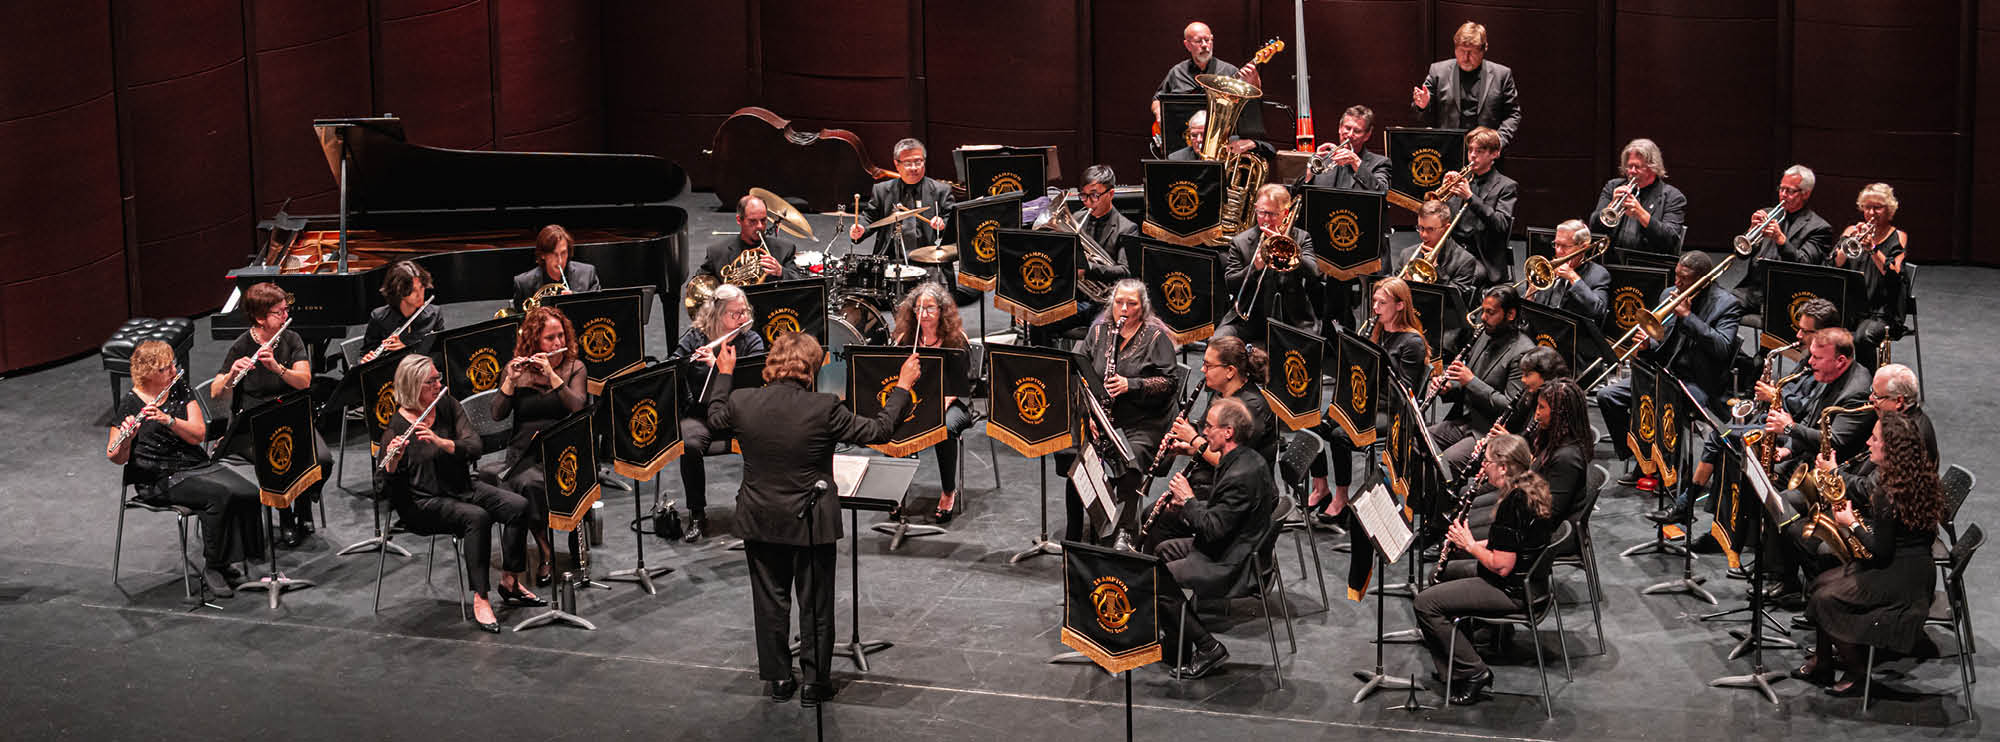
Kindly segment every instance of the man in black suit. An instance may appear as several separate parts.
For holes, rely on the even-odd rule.
[[[1310,184],[1316,186],[1385,193],[1390,187],[1391,163],[1387,157],[1368,150],[1367,146],[1371,140],[1375,117],[1374,112],[1366,106],[1356,105],[1343,112],[1339,127],[1339,144],[1332,142],[1321,144],[1316,151],[1316,155],[1330,158],[1330,167],[1313,178]]]
[[[1454,58],[1435,62],[1429,68],[1424,83],[1413,89],[1411,109],[1427,126],[1435,128],[1466,129],[1481,126],[1497,130],[1504,147],[1516,137],[1522,119],[1511,67],[1484,60],[1488,45],[1484,25],[1467,21],[1454,34]]]
[[[1586,249],[1591,245],[1592,236],[1588,226],[1582,220],[1570,219],[1557,225],[1554,238],[1555,282],[1548,288],[1534,293],[1530,299],[1536,303],[1565,310],[1590,320],[1601,325],[1608,309],[1609,272],[1596,258],[1578,265],[1581,259],[1562,260],[1568,256]]]
[[[1518,183],[1493,167],[1501,154],[1501,137],[1493,129],[1481,127],[1468,132],[1464,139],[1472,172],[1471,178],[1458,181],[1446,203],[1455,211],[1462,206],[1466,211],[1454,231],[1453,238],[1478,260],[1479,271],[1476,285],[1482,288],[1512,282],[1511,274],[1513,255],[1510,239],[1518,193]]]
[[[1319,323],[1312,299],[1319,291],[1321,282],[1310,236],[1296,225],[1289,229],[1288,236],[1299,247],[1299,255],[1289,268],[1282,269],[1269,264],[1259,247],[1267,236],[1266,230],[1277,230],[1292,204],[1292,197],[1284,185],[1272,183],[1259,187],[1254,206],[1256,225],[1235,236],[1223,258],[1225,287],[1234,302],[1216,336],[1239,336],[1248,342],[1263,342],[1268,317],[1315,333],[1319,333]]]
[[[1729,370],[1736,351],[1738,327],[1743,308],[1733,295],[1711,282],[1699,295],[1675,302],[1664,326],[1664,338],[1651,338],[1641,329],[1636,339],[1644,348],[1637,357],[1661,367],[1686,385],[1696,404],[1713,411],[1719,407],[1727,389]],[[1619,457],[1629,463],[1634,453],[1625,445],[1632,401],[1630,377],[1607,385],[1597,394],[1597,401]],[[1682,253],[1674,271],[1674,285],[1662,290],[1659,301],[1687,292],[1693,283],[1713,270],[1714,259],[1698,249]],[[1629,487],[1635,485],[1640,472],[1634,468],[1619,483]]]
[[[1676,187],[1664,182],[1667,172],[1660,150],[1651,139],[1633,139],[1621,151],[1620,161],[1623,177],[1611,179],[1602,188],[1592,212],[1593,228],[1611,235],[1613,249],[1668,255],[1677,254],[1685,234],[1686,196]],[[1607,207],[1634,189],[1638,192],[1638,198],[1622,198],[1618,212],[1622,217],[1609,228],[1596,219]]]
[[[793,261],[796,247],[781,234],[774,232],[767,205],[758,196],[746,195],[739,199],[736,210],[736,221],[739,226],[739,233],[712,244],[707,249],[698,273],[722,278],[725,270],[754,276],[754,280],[743,280],[740,285],[753,285],[772,280],[791,279],[804,277]],[[764,253],[752,253],[761,246]]]
[[[1753,236],[1755,250],[1748,270],[1737,285],[1736,292],[1749,311],[1762,313],[1767,260],[1818,265],[1834,241],[1834,228],[1807,205],[1815,185],[1815,175],[1811,169],[1801,165],[1793,165],[1784,171],[1777,189],[1782,216],[1766,224],[1767,211],[1760,209],[1751,215],[1749,228],[1757,230]],[[1761,318],[1756,325],[1762,327]]]
[[[1108,166],[1100,164],[1085,169],[1078,194],[1086,210],[1081,222],[1081,231],[1100,246],[1113,262],[1105,263],[1090,261],[1079,268],[1080,276],[1107,284],[1137,275],[1133,268],[1137,263],[1139,227],[1115,207],[1113,192],[1115,188],[1115,171]]]
[[[1796,466],[1812,467],[1823,443],[1841,463],[1867,458],[1867,442],[1875,426],[1879,410],[1871,404],[1873,373],[1855,361],[1854,337],[1846,329],[1835,326],[1814,332],[1809,342],[1810,352],[1806,360],[1814,385],[1805,385],[1801,395],[1786,397],[1782,406],[1771,409],[1763,423],[1765,433],[1778,436],[1779,465],[1773,473],[1774,481],[1787,482]],[[1795,606],[1803,601],[1803,591],[1820,569],[1811,555],[1792,538],[1773,538],[1780,525],[1767,520],[1765,553],[1760,553],[1759,566],[1765,571],[1767,596],[1783,607]],[[1822,439],[1818,426],[1822,413],[1834,407],[1845,408],[1863,407],[1862,411],[1836,414],[1829,420],[1827,439]],[[1783,495],[1794,510],[1805,513],[1808,504],[1801,493],[1788,490]],[[1788,531],[1795,535],[1800,524],[1793,523]]]
[[[1429,432],[1437,446],[1444,447],[1443,458],[1454,473],[1469,465],[1476,440],[1491,428],[1495,420],[1508,411],[1525,390],[1520,358],[1537,346],[1519,328],[1520,295],[1512,286],[1497,286],[1486,289],[1479,308],[1484,328],[1463,359],[1456,359],[1430,382],[1431,392],[1452,405],[1442,420],[1430,426]]]
[[[1436,283],[1458,290],[1460,298],[1474,296],[1480,270],[1478,259],[1450,237],[1447,230],[1454,211],[1442,201],[1427,201],[1419,208],[1416,224],[1419,242],[1405,249],[1396,262],[1399,271],[1428,246],[1441,240],[1445,243],[1432,252],[1430,259],[1437,272]]]
[[[562,226],[551,224],[541,229],[537,236],[534,252],[537,267],[513,277],[513,308],[517,311],[525,311],[525,304],[546,286],[552,284],[566,284],[567,288],[560,293],[579,293],[599,290],[601,286],[594,268],[591,264],[569,261],[573,240]]]
[[[743,471],[736,512],[736,534],[743,538],[751,581],[759,670],[774,701],[786,701],[799,686],[792,676],[788,634],[791,594],[796,589],[801,606],[799,663],[805,686],[801,703],[813,707],[836,693],[829,676],[834,627],[833,604],[836,541],[841,537],[840,507],[834,491],[832,457],[837,444],[885,442],[912,402],[911,390],[920,373],[917,355],[906,360],[882,410],[872,418],[857,418],[836,396],[814,392],[814,379],[824,354],[818,342],[806,334],[790,333],[779,336],[767,357],[762,387],[732,391],[732,375],[737,356],[734,345],[723,344],[716,353],[716,381],[706,396],[706,420],[711,430],[732,431],[742,451]]]
[[[1229,657],[1226,648],[1208,632],[1191,610],[1184,635],[1178,621],[1184,600],[1182,588],[1192,589],[1197,596],[1220,596],[1241,593],[1254,583],[1252,556],[1265,547],[1277,494],[1269,468],[1255,450],[1244,444],[1258,433],[1247,407],[1233,398],[1218,398],[1208,410],[1202,435],[1221,455],[1212,490],[1199,500],[1185,477],[1177,474],[1169,483],[1167,495],[1196,535],[1162,542],[1157,549],[1172,579],[1162,581],[1159,598],[1163,645],[1177,658],[1186,657],[1185,662],[1169,671],[1177,679],[1201,678],[1221,665]]]
[[[927,208],[923,214],[872,230],[875,237],[874,253],[901,256],[894,246],[899,239],[904,251],[936,243],[940,232],[945,228],[954,202],[950,187],[941,181],[927,177],[927,152],[923,142],[913,138],[905,138],[895,144],[892,154],[899,178],[876,183],[872,188],[870,197],[862,206],[862,222],[869,222],[889,216],[902,208]],[[857,243],[870,233],[861,222],[850,227],[850,238]]]

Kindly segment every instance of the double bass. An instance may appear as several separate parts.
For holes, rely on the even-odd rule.
[[[837,127],[807,133],[792,128],[792,122],[762,107],[739,108],[718,127],[707,153],[713,167],[716,194],[727,209],[754,186],[805,199],[809,210],[832,211],[847,203],[856,194],[867,193],[876,181],[896,177],[898,173],[872,165],[857,134]]]

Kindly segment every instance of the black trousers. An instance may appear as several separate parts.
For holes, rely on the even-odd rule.
[[[755,637],[760,678],[766,681],[792,679],[788,626],[794,590],[800,603],[799,624],[801,681],[807,684],[828,683],[834,637],[834,585],[836,558],[836,544],[801,546],[746,540],[744,550],[751,582]]]
[[[1440,574],[1438,583],[1418,594],[1413,602],[1413,611],[1425,643],[1433,656],[1437,672],[1461,682],[1487,671],[1487,666],[1474,648],[1469,633],[1460,631],[1454,647],[1447,651],[1452,632],[1456,631],[1452,618],[1460,616],[1494,616],[1517,612],[1523,608],[1520,601],[1478,575],[1477,561],[1469,559],[1449,561]]]
[[[691,517],[705,519],[706,497],[706,482],[704,458],[714,437],[705,422],[697,418],[688,417],[680,420],[681,433],[684,444],[684,453],[680,459],[679,466],[683,483],[683,496]]]
[[[1428,430],[1435,443],[1441,448],[1441,455],[1446,466],[1451,467],[1446,476],[1454,476],[1465,470],[1472,461],[1472,451],[1480,436],[1485,433],[1485,429],[1474,429],[1462,418],[1448,418],[1431,425]]]
[[[1212,646],[1216,641],[1192,610],[1188,611],[1185,632],[1181,626],[1180,617],[1183,604],[1187,602],[1176,565],[1187,565],[1186,558],[1194,552],[1193,538],[1168,539],[1159,544],[1157,554],[1166,564],[1167,572],[1161,582],[1158,598],[1159,619],[1162,629],[1163,647],[1170,662],[1186,656],[1198,649]],[[1177,649],[1185,654],[1175,655]]]
[[[460,537],[470,590],[479,595],[488,592],[491,586],[489,577],[492,526],[497,523],[503,526],[502,549],[504,572],[520,572],[526,569],[525,548],[528,500],[520,495],[486,483],[474,481],[472,491],[454,496],[419,496],[412,499],[409,509],[401,514],[407,527],[414,533],[448,533]]]
[[[257,486],[234,472],[219,465],[173,473],[140,494],[145,501],[186,507],[193,510],[200,524],[204,559],[208,567],[219,567],[233,561],[261,557],[264,530]]]
[[[964,399],[954,401],[946,410],[944,423],[948,439],[935,447],[942,490],[955,492],[958,488],[957,473],[958,458],[963,452],[963,433],[972,426],[972,414]]]

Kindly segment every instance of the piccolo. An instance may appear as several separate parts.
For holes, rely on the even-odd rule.
[[[409,328],[425,309],[429,308],[435,300],[435,297],[431,297],[417,310],[395,331],[388,336],[376,347],[361,357],[361,362],[366,363],[372,361],[386,351],[386,346],[389,340],[400,337]]]
[[[114,454],[121,446],[135,434],[141,422],[137,415],[127,418],[120,423],[118,432],[107,448],[107,456]],[[170,394],[173,387],[180,379],[182,375],[182,370],[176,367],[174,375],[156,396],[151,401],[147,402],[147,406],[157,406]]]
[[[253,360],[252,364],[235,373],[229,380],[225,388],[232,388],[240,383],[257,365],[254,359],[275,344],[282,336],[292,322],[292,318],[287,318],[285,322],[265,341],[250,356]]]

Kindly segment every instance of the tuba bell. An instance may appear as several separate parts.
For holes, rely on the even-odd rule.
[[[1237,77],[1206,74],[1197,77],[1197,82],[1207,94],[1206,127],[1198,151],[1201,158],[1223,162],[1223,200],[1219,222],[1218,243],[1224,242],[1248,226],[1256,190],[1265,180],[1267,165],[1261,158],[1249,154],[1228,152],[1227,145],[1240,116],[1248,105],[1262,96],[1261,89]]]
[[[721,283],[715,276],[703,273],[693,276],[685,284],[682,291],[682,302],[685,310],[691,320],[695,317],[701,306],[709,301]]]

